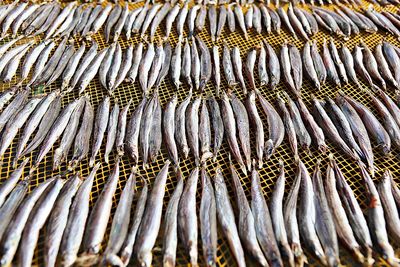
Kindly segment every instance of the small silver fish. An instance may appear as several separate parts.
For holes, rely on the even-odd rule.
[[[107,131],[106,148],[104,154],[104,160],[108,165],[109,161],[109,155],[113,149],[115,142],[118,124],[118,121],[120,110],[119,106],[117,102],[116,103],[115,101],[114,106],[111,110],[108,120],[107,127]]]
[[[255,227],[255,221],[249,204],[237,173],[231,161],[230,168],[232,177],[234,184],[234,190],[236,197],[237,206],[239,211],[238,227],[239,235],[243,244],[245,248],[256,260],[261,266],[269,266],[267,261],[263,253],[257,240],[256,232]]]
[[[100,251],[102,242],[106,231],[111,212],[112,204],[112,200],[114,195],[117,188],[119,177],[119,165],[120,161],[117,159],[114,167],[109,177],[90,214],[85,231],[82,247],[83,254],[80,256],[79,261],[81,262],[94,263],[98,260],[97,257]]]
[[[230,202],[227,187],[221,172],[221,170],[219,167],[216,169],[216,173],[214,177],[215,197],[217,216],[220,225],[224,234],[227,239],[230,248],[233,255],[238,266],[242,267],[246,266],[245,260],[244,253],[240,240],[235,220],[233,209]]]
[[[125,266],[129,263],[131,256],[133,253],[133,248],[138,230],[144,213],[146,205],[148,192],[148,185],[145,179],[142,179],[143,183],[141,192],[138,200],[136,205],[134,214],[132,218],[132,224],[124,243],[121,249],[121,260]]]
[[[93,168],[88,177],[85,178],[78,190],[70,207],[69,212],[68,218],[64,230],[62,239],[61,244],[59,248],[60,259],[60,263],[64,266],[71,266],[75,263],[80,246],[83,239],[85,228],[86,223],[89,213],[89,206],[90,194],[95,176],[96,173],[100,166],[99,162]]]
[[[97,110],[94,124],[94,128],[93,132],[94,140],[92,144],[92,153],[90,159],[89,165],[93,167],[95,160],[96,156],[101,146],[105,132],[107,127],[109,116],[110,103],[110,99],[107,95],[102,101],[98,107]]]
[[[46,224],[45,249],[45,264],[48,266],[55,266],[64,231],[67,224],[68,217],[73,198],[77,192],[80,186],[81,182],[81,178],[78,172],[73,177],[69,178],[61,190],[55,202]]]
[[[63,188],[64,182],[61,178],[56,178],[55,180],[44,193],[40,198],[31,213],[26,224],[22,235],[19,253],[19,262],[24,266],[30,266],[32,263],[35,248],[39,239],[39,234],[41,229],[45,224],[52,210],[56,200],[62,188]]]
[[[196,209],[196,195],[199,172],[199,169],[196,167],[190,174],[187,180],[186,184],[184,188],[179,202],[178,213],[178,231],[179,235],[188,254],[190,259],[190,264],[193,266],[197,266],[198,256],[198,250],[197,246],[198,234],[197,218]]]
[[[163,245],[163,266],[175,266],[177,246],[178,242],[178,209],[183,189],[183,182],[181,170],[177,170],[177,175],[178,181],[176,185],[173,193],[169,201],[165,214],[165,219]]]
[[[217,258],[217,220],[216,203],[214,191],[209,177],[206,172],[204,166],[201,170],[202,191],[201,196],[199,215],[201,236],[203,253],[204,259],[208,266],[215,266]]]
[[[111,227],[110,234],[106,249],[103,254],[103,263],[115,264],[123,265],[122,261],[117,255],[123,244],[128,233],[129,224],[130,220],[130,213],[132,204],[136,189],[136,171],[134,167],[129,177],[122,192],[117,208],[115,212]]]
[[[153,185],[153,189],[149,195],[147,201],[146,205],[146,209],[143,215],[140,226],[137,233],[136,238],[134,249],[136,258],[141,266],[151,266],[152,258],[152,250],[154,246],[161,224],[162,210],[163,202],[165,191],[165,187],[168,175],[168,170],[170,162],[167,160],[164,166],[160,171],[155,180]]]
[[[135,164],[137,165],[139,158],[139,135],[143,112],[146,105],[146,98],[143,98],[143,99],[136,108],[131,117],[128,123],[126,132],[125,143],[125,148],[130,157],[134,160]]]

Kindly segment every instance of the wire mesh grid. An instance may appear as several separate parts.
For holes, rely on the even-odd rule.
[[[236,32],[230,33],[225,27],[222,37],[217,44],[221,49],[224,40],[231,47],[235,46],[239,47],[243,59],[249,49],[258,45],[264,38],[279,53],[281,44],[286,40],[301,49],[304,44],[304,40],[292,38],[284,28],[280,35],[274,33],[267,35],[264,31],[261,36],[251,29],[247,41],[238,28]],[[286,184],[287,190],[292,183],[296,170],[293,154],[286,139],[270,160],[264,163],[264,167],[259,172],[265,197],[269,201],[279,170],[279,159],[284,162],[287,180]],[[367,205],[358,165],[328,142],[329,148],[329,153],[333,153],[349,184],[363,207]],[[59,146],[57,142],[31,177],[31,183],[30,190],[54,175],[61,173],[70,176],[64,163],[56,172],[52,170],[52,159],[54,150]],[[131,98],[133,100],[128,117],[142,99],[142,92],[137,81],[135,84],[123,83],[115,90],[111,105],[116,101],[122,106],[126,105]],[[231,198],[232,206],[236,207],[230,176],[228,155],[230,149],[225,141],[215,162],[208,160],[206,168],[209,175],[213,176],[217,167],[221,168],[225,178]],[[103,159],[105,145],[103,145],[97,158],[102,164],[96,175],[91,195],[91,207],[95,202],[116,163],[112,156],[109,164],[105,164]],[[398,183],[400,174],[397,151],[395,149],[390,156],[384,156],[378,149],[374,147],[375,162],[377,169],[376,177],[380,177],[385,169],[389,169],[393,174]],[[391,43],[398,45],[398,41],[392,36],[380,33],[373,34],[362,33],[347,40],[335,38],[335,42],[337,46],[343,42],[351,49],[362,39],[371,49],[384,38]],[[314,88],[309,80],[305,80],[303,84],[302,95],[307,106],[311,108],[310,102],[312,94],[321,99],[327,96],[334,97],[339,89],[329,82],[321,86],[320,92]],[[144,170],[139,160],[138,175],[147,180],[151,186],[155,177],[163,166],[165,161],[168,157],[167,151],[163,145],[162,152],[148,168]],[[177,93],[168,75],[159,89],[160,100],[163,106],[176,92],[179,102],[183,100],[188,92],[188,86],[182,85]],[[311,174],[318,159],[322,161],[322,171],[325,172],[328,160],[327,156],[312,148],[310,152],[300,151],[300,157]],[[120,162],[120,178],[118,188],[113,200],[113,216],[120,195],[134,163],[125,155]],[[219,230],[218,235],[218,266],[234,266],[235,263],[223,234]],[[19,136],[18,134],[14,141],[3,157],[0,169],[0,183],[6,179],[13,170],[12,164]],[[84,92],[89,95],[95,109],[106,93],[96,77]],[[351,96],[373,110],[368,94],[352,84],[343,86],[340,90]],[[289,91],[281,81],[276,90],[272,90],[266,86],[260,87],[257,79],[257,86],[268,101],[275,105],[276,94],[281,91]],[[161,227],[158,239],[154,251],[153,266],[162,266],[162,243],[163,227]],[[171,168],[165,190],[164,210],[176,184],[175,175]],[[41,231],[41,237],[35,252],[33,264],[38,266],[43,265],[43,241],[44,231]],[[193,157],[181,161],[180,166],[183,174],[186,178],[195,166]],[[188,256],[180,243],[177,252],[177,266],[183,266],[188,264]],[[137,33],[130,40],[126,40],[125,36],[121,36],[118,41],[123,49],[131,44],[135,45],[142,40]],[[250,178],[241,173],[237,164],[235,165],[246,193],[250,201]],[[46,93],[60,87],[61,83],[57,81],[46,88],[32,88],[32,94]],[[197,35],[211,48],[213,44],[208,31],[209,26],[207,21],[205,29]],[[91,170],[87,158],[74,170],[80,172],[83,177],[87,176]],[[351,256],[344,250],[340,249],[341,263],[345,265],[354,265]],[[313,37],[321,48],[323,39],[332,37],[322,29]],[[96,41],[101,49],[107,46],[104,39],[102,30],[91,38]],[[174,47],[178,41],[175,23],[168,41]],[[215,94],[215,87],[211,81],[204,90],[203,97]],[[63,106],[69,103],[79,95],[74,91],[63,97]],[[0,86],[1,91],[16,83],[20,73],[20,68],[17,74],[10,83],[5,83]],[[156,40],[164,36],[165,24],[161,24],[156,33]],[[233,90],[240,99],[245,100],[241,88],[237,87]],[[259,112],[266,128],[266,117],[258,103]],[[28,156],[32,159],[28,165],[33,163],[37,153],[37,149]],[[309,265],[320,265],[309,255]],[[222,89],[227,89],[227,83],[222,74]],[[198,184],[197,199],[199,204],[201,190]],[[78,48],[82,41],[75,37],[75,44]],[[252,147],[256,147],[253,132],[251,138]],[[104,248],[108,239],[108,231],[102,244]],[[130,10],[143,4],[130,4]],[[203,257],[199,256],[200,267],[204,265]],[[384,10],[396,11],[395,7],[388,7]],[[362,87],[368,90],[368,86],[362,82]],[[199,242],[199,255],[202,255],[201,246]],[[250,267],[255,264],[248,258]],[[389,91],[389,96],[394,97],[394,93]],[[11,39],[5,38],[1,44]],[[26,38],[16,43],[26,42]],[[377,265],[385,265],[381,260]],[[28,175],[29,166],[24,174]],[[138,192],[142,184],[139,181]],[[41,37],[34,37],[38,42]],[[255,158],[255,150],[251,155]],[[245,85],[250,88],[247,80]],[[368,2],[363,2],[365,8]],[[68,159],[72,157],[71,150]],[[382,8],[375,6],[378,11]],[[108,230],[111,225],[110,219]]]

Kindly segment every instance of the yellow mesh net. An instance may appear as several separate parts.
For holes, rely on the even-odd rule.
[[[277,53],[280,51],[280,45],[286,40],[301,49],[305,43],[303,39],[294,39],[284,28],[279,36],[275,33],[258,35],[254,30],[250,30],[247,42],[239,29],[234,33],[229,33],[226,27],[218,44],[221,48],[224,40],[228,43],[230,47],[238,46],[243,59],[249,49],[258,45],[264,39],[271,44]],[[279,170],[279,159],[283,160],[287,177],[287,190],[292,183],[296,169],[294,162],[294,157],[286,139],[281,146],[259,172],[265,196],[269,201]],[[333,153],[346,178],[362,206],[366,206],[364,190],[357,165],[329,143],[329,153]],[[135,84],[123,83],[115,91],[115,95],[112,99],[112,104],[116,101],[122,106],[126,105],[130,99],[134,100],[128,115],[128,118],[142,98],[142,92],[137,81]],[[31,189],[35,187],[53,175],[66,172],[67,168],[65,164],[58,170],[52,172],[52,160],[54,149],[58,147],[56,143],[31,178]],[[230,149],[225,141],[216,162],[209,161],[207,165],[207,172],[213,177],[217,165],[221,167],[228,186],[233,207],[235,206],[230,176],[228,154]],[[91,195],[91,206],[95,202],[116,162],[112,158],[109,164],[105,164],[103,159],[105,144],[96,159],[103,164],[97,173]],[[399,182],[400,173],[396,151],[386,158],[378,149],[374,149],[375,160],[378,178],[387,168],[392,172],[397,182]],[[317,98],[322,99],[327,96],[334,97],[337,93],[339,88],[328,82],[318,91],[313,87],[310,81],[305,79],[303,83],[302,95],[305,102],[310,107],[310,97],[313,93]],[[384,38],[393,44],[399,44],[395,37],[380,32],[375,34],[368,34],[363,32],[357,36],[353,36],[345,43],[350,49],[362,39],[371,49]],[[188,94],[188,87],[184,84],[177,93],[168,75],[160,88],[160,99],[163,107],[175,92],[181,102]],[[153,180],[168,157],[166,150],[163,146],[161,155],[145,171],[141,166],[138,170],[138,174],[146,179],[152,185]],[[218,266],[234,266],[235,263],[223,234],[219,230],[218,251]],[[12,163],[19,134],[5,154],[0,167],[0,183],[4,181],[13,170]],[[113,214],[118,203],[121,191],[130,173],[133,162],[125,155],[120,164],[121,168],[119,186],[114,197]],[[318,159],[322,160],[322,170],[325,171],[328,160],[327,155],[323,155],[312,147],[310,155],[301,150],[300,156],[311,173]],[[96,77],[84,92],[90,96],[90,100],[96,109],[106,92]],[[373,110],[368,94],[359,89],[352,83],[341,88],[346,94],[351,96]],[[164,207],[165,208],[176,184],[175,175],[171,168],[165,190]],[[266,86],[259,88],[262,93],[272,104],[275,100],[277,91],[287,90],[281,81],[274,92]],[[161,228],[154,253],[153,266],[162,266],[161,243],[163,232]],[[44,231],[42,231],[40,240],[37,246],[33,263],[35,265],[43,265],[43,239]],[[182,160],[180,166],[184,176],[188,176],[191,170],[195,167],[193,157],[186,160]],[[130,44],[135,45],[142,41],[137,33],[128,41],[123,35],[118,40],[124,50]],[[180,243],[177,252],[177,266],[183,266],[188,264],[188,257]],[[198,36],[211,48],[213,44],[209,32],[209,26],[208,21],[205,28]],[[76,169],[86,178],[91,169],[86,158]],[[62,82],[58,81],[44,89],[33,89],[32,94],[48,92],[60,87]],[[351,257],[345,250],[341,248],[340,255],[342,264],[350,266],[353,262]],[[239,172],[241,181],[247,195],[250,200],[250,179]],[[106,46],[102,30],[92,37],[98,44],[100,50]],[[324,38],[330,39],[330,35],[320,28],[319,32],[315,37],[320,48]],[[175,23],[169,39],[173,48],[178,41]],[[202,96],[215,94],[215,88],[213,82],[209,82]],[[77,97],[77,91],[67,94],[63,99],[63,106]],[[16,83],[20,73],[20,68],[17,74],[10,83],[1,84],[1,91]],[[156,39],[164,37],[165,23],[162,23],[156,33]],[[245,99],[239,86],[234,91],[241,100]],[[222,89],[227,89],[227,84],[222,73]],[[266,126],[266,118],[259,105],[259,112]],[[35,158],[37,150],[27,156],[31,158],[30,165]],[[309,256],[309,265],[320,265],[315,261]],[[389,11],[395,12],[397,8],[392,6],[383,8]],[[336,45],[340,45],[345,40],[335,38]],[[144,4],[142,3],[130,4],[130,9]],[[199,261],[200,266],[204,266],[204,260],[200,255]],[[252,147],[255,147],[254,135],[251,135]],[[78,48],[81,42],[75,37],[75,43]],[[201,190],[198,190],[197,199],[199,203]],[[108,239],[106,234],[103,244],[105,246]],[[10,41],[7,37],[0,44]],[[199,255],[203,254],[199,243]],[[22,39],[18,43],[24,43],[27,39]],[[366,84],[362,83],[363,88],[368,89]],[[363,2],[365,8],[370,3]],[[388,92],[390,96],[394,97],[393,92]],[[140,182],[137,188],[140,192]],[[377,11],[382,7],[376,6]],[[73,156],[70,152],[68,159]],[[29,166],[25,174],[29,173]],[[245,85],[250,86],[247,80]],[[41,37],[35,37],[38,41]],[[256,152],[253,150],[253,158]],[[256,77],[257,87],[259,85]]]

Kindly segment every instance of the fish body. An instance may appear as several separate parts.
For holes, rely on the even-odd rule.
[[[132,224],[128,232],[127,236],[123,245],[121,249],[121,260],[125,266],[129,263],[131,256],[133,252],[133,248],[136,238],[137,233],[143,216],[145,210],[148,192],[148,186],[147,182],[143,178],[143,187],[136,205],[134,214],[132,218]]]
[[[46,226],[45,247],[45,262],[47,266],[55,266],[64,231],[67,224],[68,217],[70,210],[72,200],[76,194],[81,184],[81,178],[78,173],[76,174],[68,180],[63,187],[60,192],[54,204],[54,206],[49,216],[48,221]]]
[[[137,164],[139,159],[139,139],[140,127],[142,119],[143,112],[147,102],[145,97],[143,99],[136,108],[131,117],[128,123],[126,132],[125,143],[125,148],[130,157],[135,161],[135,164]]]
[[[113,169],[109,177],[107,182],[104,187],[95,204],[88,218],[88,222],[85,231],[83,239],[82,250],[85,253],[80,257],[83,262],[86,258],[89,263],[92,259],[91,256],[95,256],[100,253],[101,246],[107,227],[111,212],[112,204],[112,200],[116,190],[118,184],[119,176],[119,160],[117,160]]]
[[[234,184],[234,190],[237,204],[239,212],[238,213],[239,217],[238,222],[238,232],[244,247],[257,261],[261,266],[268,266],[268,263],[258,242],[256,232],[255,226],[255,222],[250,206],[248,202],[239,178],[233,165],[231,163],[230,168],[232,177]]]
[[[231,205],[226,185],[223,176],[222,176],[220,168],[217,168],[215,177],[214,178],[215,196],[217,215],[218,220],[223,232],[227,239],[230,248],[233,255],[238,266],[242,267],[246,266],[243,248],[241,244],[236,224],[232,206]]]
[[[191,266],[197,266],[198,256],[197,242],[198,238],[198,229],[196,207],[196,196],[197,186],[199,174],[199,169],[195,168],[190,174],[187,180],[180,199],[178,209],[178,232],[187,253],[189,256]]]
[[[163,200],[165,192],[165,186],[168,174],[168,170],[170,162],[167,160],[164,166],[156,177],[154,182],[153,189],[147,198],[146,209],[143,215],[140,226],[137,233],[136,238],[134,249],[136,257],[138,261],[141,266],[151,266],[152,258],[152,250],[154,246],[159,230],[161,223],[162,212],[162,208]]]
[[[110,103],[110,99],[107,95],[102,101],[98,107],[96,113],[93,132],[94,140],[92,144],[92,152],[90,160],[90,166],[93,166],[95,161],[95,157],[96,157],[102,143],[104,135],[105,132],[107,127],[109,116]]]
[[[179,179],[174,191],[174,192],[169,201],[167,209],[165,213],[165,224],[164,226],[165,232],[163,240],[163,266],[175,266],[177,245],[178,243],[178,209],[183,189],[183,182],[182,175],[179,170],[177,174]]]
[[[221,108],[224,127],[230,149],[232,154],[239,164],[241,168],[243,173],[246,174],[247,172],[240,151],[239,146],[236,135],[236,127],[235,116],[231,105],[228,97],[225,92],[224,94],[223,92],[222,104]]]
[[[206,172],[204,166],[201,170],[201,177],[202,189],[199,212],[200,230],[204,260],[208,266],[215,266],[217,258],[217,218],[216,203],[214,191],[211,181],[209,177]]]

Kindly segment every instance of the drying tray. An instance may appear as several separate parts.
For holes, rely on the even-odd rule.
[[[306,42],[302,39],[295,39],[283,28],[280,35],[273,32],[268,36],[265,31],[259,36],[254,30],[250,30],[247,41],[238,27],[236,33],[231,33],[225,28],[219,42],[221,55],[223,42],[227,42],[230,47],[238,46],[243,59],[249,49],[258,45],[265,38],[279,54],[281,44],[286,40],[301,49]],[[269,200],[279,172],[279,159],[284,162],[287,180],[286,185],[287,191],[292,184],[296,170],[293,154],[286,138],[269,161],[264,162],[264,166],[259,172],[264,195]],[[367,206],[364,187],[357,164],[328,142],[329,152],[333,154],[363,209]],[[54,149],[58,147],[57,142],[47,155],[31,178],[30,190],[54,175],[62,173],[69,177],[72,173],[67,172],[65,162],[57,171],[52,171],[52,160],[54,153]],[[215,174],[215,168],[220,167],[225,178],[233,207],[236,207],[230,174],[228,156],[229,148],[225,140],[216,161],[207,161],[207,171],[211,177]],[[128,118],[142,98],[142,92],[138,82],[134,84],[123,83],[115,90],[111,105],[117,100],[121,107],[126,105],[130,99],[134,100],[129,111]],[[108,165],[104,161],[104,155],[105,143],[96,159],[102,163],[96,175],[91,194],[90,204],[92,208],[115,165],[115,161],[113,155]],[[393,174],[396,181],[400,183],[400,174],[398,150],[393,150],[390,156],[384,156],[378,149],[374,149],[375,161],[377,170],[376,177],[380,177],[384,170],[389,169]],[[351,49],[362,39],[371,49],[384,38],[396,46],[400,44],[396,38],[390,35],[382,33],[368,34],[363,32],[357,36],[353,36],[347,41],[334,36],[336,45],[340,45],[343,41]],[[322,86],[320,91],[316,90],[309,80],[304,79],[302,91],[303,101],[311,108],[310,102],[312,93],[320,100],[327,96],[334,98],[339,89],[329,82]],[[145,171],[140,160],[138,174],[149,182],[151,188],[155,177],[163,166],[168,157],[166,149],[163,145],[161,154]],[[185,98],[188,92],[188,86],[183,84],[177,92],[168,75],[159,90],[160,100],[163,107],[176,92],[180,103]],[[120,162],[120,178],[113,202],[112,216],[114,213],[122,190],[133,166],[133,161],[125,155]],[[217,262],[218,266],[235,266],[235,262],[223,234],[219,228],[218,235],[218,245]],[[310,154],[301,150],[299,155],[311,174],[319,158],[322,163],[321,167],[324,175],[328,161],[328,154],[323,155],[312,147]],[[5,154],[0,169],[0,183],[5,181],[13,170],[12,165],[17,144],[15,140]],[[85,91],[95,109],[106,94],[97,77],[90,84]],[[373,110],[368,94],[352,84],[341,87],[344,92]],[[275,105],[276,94],[282,90],[289,92],[281,80],[275,92],[266,86],[259,87],[258,76],[255,83],[265,98]],[[165,190],[164,211],[176,185],[176,177],[171,167]],[[162,266],[162,244],[163,226],[161,228],[154,251],[153,266]],[[43,266],[43,230],[41,236],[34,255],[33,265]],[[177,266],[183,266],[188,265],[188,255],[179,241],[177,252]],[[142,41],[139,34],[134,34],[131,40],[127,40],[122,34],[118,40],[123,49],[131,44],[135,45]],[[180,166],[185,178],[195,166],[193,157],[181,161]],[[239,166],[235,164],[246,194],[250,201],[250,178],[239,171]],[[58,81],[46,88],[32,88],[32,95],[49,92],[60,87],[62,82]],[[342,265],[353,265],[354,262],[349,254],[341,246],[340,257]],[[85,177],[89,174],[90,170],[88,159],[84,159],[76,169]],[[211,49],[213,44],[208,31],[208,18],[206,27],[199,35]],[[322,28],[313,38],[317,40],[320,49],[323,39],[332,37]],[[99,45],[99,50],[107,46],[104,39],[102,30],[92,37]],[[211,79],[203,93],[203,97],[215,94],[215,87]],[[0,92],[15,84],[20,74],[20,67],[17,74],[10,83],[4,83],[0,85]],[[63,97],[63,106],[77,98],[77,92],[72,92]],[[175,23],[169,38],[170,43],[174,47],[178,40]],[[28,155],[31,159],[23,176],[27,175],[38,151],[36,150]],[[162,23],[157,31],[155,40],[164,36],[166,23]],[[239,85],[233,90],[240,99],[245,99],[241,89]],[[201,247],[201,242],[199,242],[199,265],[204,266]],[[307,254],[309,263],[312,267],[321,265]],[[221,75],[222,81],[221,89],[227,89],[227,83],[222,72]],[[266,127],[266,117],[257,102],[259,112]],[[111,224],[111,219],[103,243],[103,249],[106,244]],[[201,185],[199,182],[197,193],[198,209],[200,200]],[[251,139],[254,158],[255,152],[254,136],[252,132]],[[398,8],[390,6],[382,9],[395,12]],[[143,3],[130,4],[130,9],[143,5]],[[79,47],[79,39],[75,37],[75,45]],[[394,92],[388,91],[389,95],[395,99]],[[362,86],[366,91],[369,87],[362,82]],[[363,7],[367,7],[371,3],[363,2]],[[17,44],[24,43],[28,39],[22,39]],[[138,190],[141,191],[141,183],[138,181]],[[7,37],[0,44],[10,41]],[[379,261],[377,265],[384,265],[384,261]],[[375,6],[376,10],[381,10],[381,6]],[[247,79],[245,84],[250,88]],[[42,36],[35,38],[39,41]],[[250,266],[255,264],[249,261]],[[19,135],[14,139],[18,141]],[[70,152],[68,159],[72,156]]]

